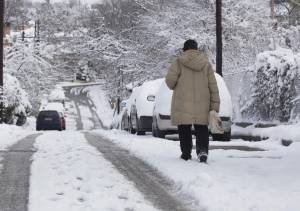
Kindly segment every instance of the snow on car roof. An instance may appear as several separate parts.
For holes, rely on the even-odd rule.
[[[45,110],[52,110],[64,113],[64,108],[62,104],[63,103],[58,103],[52,102],[54,103],[49,103],[42,109]]]
[[[156,94],[164,79],[165,78],[160,78],[155,80],[144,82],[142,86],[141,85],[141,90],[139,94],[148,95],[146,96],[151,95],[156,95]]]
[[[232,105],[231,96],[224,80],[219,74],[215,73],[215,78],[216,78],[219,90],[219,93],[221,101],[220,108],[220,113],[219,111],[220,116],[226,116],[231,117],[232,115]],[[156,95],[156,106],[160,113],[166,115],[170,115],[171,109],[171,103],[173,91],[168,88],[165,82],[163,82],[159,90]]]
[[[232,112],[233,108],[232,107],[232,103],[231,96],[229,92],[226,84],[223,78],[219,74],[215,73],[215,78],[216,78],[219,91],[220,99],[221,99],[220,110],[219,112],[220,116],[225,116],[230,117],[232,116]]]
[[[164,80],[164,78],[159,78],[161,79],[158,79],[146,82],[142,85],[138,95],[136,99],[136,106],[138,111],[138,115],[152,116],[153,109],[154,105],[154,102],[148,101],[147,98],[149,95],[155,96],[160,87]]]

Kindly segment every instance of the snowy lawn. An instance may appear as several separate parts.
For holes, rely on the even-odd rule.
[[[257,136],[259,136],[265,138],[270,138],[271,141],[280,141],[283,139],[287,140],[291,140],[295,142],[300,142],[300,124],[298,123],[299,124],[289,125],[279,125],[274,127],[266,128],[256,128],[252,125],[245,128],[239,127],[235,125],[232,126],[232,134],[235,135]]]
[[[42,136],[38,137],[35,146],[38,150],[34,155],[31,169],[31,173],[29,205],[29,211],[54,211],[71,211],[130,210],[156,210],[149,202],[145,201],[144,197],[135,189],[134,185],[130,182],[115,169],[110,162],[106,161],[96,149],[88,144],[82,133],[73,131],[66,131],[62,132],[45,132]]]
[[[268,141],[252,143],[239,140],[226,143],[211,142],[211,145],[238,145],[254,147],[259,147],[268,151],[261,151],[249,152],[234,150],[211,150],[209,156],[208,165],[198,163],[194,152],[192,161],[184,161],[179,158],[180,153],[179,142],[155,138],[131,135],[125,132],[115,130],[111,131],[99,131],[95,132],[112,140],[119,145],[129,150],[134,154],[152,165],[177,184],[177,188],[184,193],[193,197],[198,200],[201,207],[211,211],[253,210],[258,211],[284,211],[282,210],[296,211],[300,210],[300,179],[299,181],[300,169],[298,163],[300,159],[300,143],[294,143],[289,147],[280,146],[277,142]]]

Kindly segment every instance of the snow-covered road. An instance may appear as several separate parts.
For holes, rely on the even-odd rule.
[[[55,210],[60,211],[70,210],[74,211],[111,210],[156,210],[150,202],[148,202],[140,192],[136,190],[133,183],[129,181],[108,161],[93,147],[88,144],[83,134],[79,132],[69,131],[60,133],[54,132],[49,132],[45,133],[36,140],[35,146],[37,150],[33,157],[33,163],[31,169],[32,176],[30,180],[30,184],[29,211],[51,211]]]
[[[60,132],[56,131],[43,132],[36,138],[37,132],[30,130],[1,125],[0,136],[0,211],[18,211],[55,210],[59,211],[74,210],[86,211],[101,210],[166,210],[259,211],[300,211],[300,187],[300,171],[298,163],[300,159],[300,143],[294,143],[288,147],[283,147],[276,141],[269,140],[260,142],[245,142],[241,140],[234,140],[228,143],[211,142],[211,148],[208,165],[197,163],[194,153],[193,160],[185,162],[179,158],[179,142],[177,136],[166,139],[154,138],[150,135],[142,136],[131,135],[123,131],[100,129],[109,124],[111,112],[104,98],[99,86],[70,89],[67,95],[70,99],[66,102],[67,112],[67,131]],[[30,134],[34,134],[29,141],[34,147],[33,151],[31,144],[23,151],[14,150],[26,142],[23,138]],[[26,200],[8,200],[8,195],[29,200],[25,208]],[[18,184],[30,184],[30,187]],[[32,165],[30,158],[32,154]],[[20,175],[15,177],[9,175]]]

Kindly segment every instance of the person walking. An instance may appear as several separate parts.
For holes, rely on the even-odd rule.
[[[188,40],[184,43],[183,54],[178,57],[172,64],[169,69],[165,79],[167,86],[173,91],[171,110],[171,120],[172,124],[178,126],[181,152],[181,158],[187,161],[192,158],[191,154],[193,145],[191,127],[194,126],[196,138],[196,149],[197,157],[200,162],[206,162],[207,160],[209,147],[209,133],[208,128],[210,111],[212,113],[219,112],[220,102],[219,92],[213,68],[206,55],[198,50],[198,43],[194,40]]]

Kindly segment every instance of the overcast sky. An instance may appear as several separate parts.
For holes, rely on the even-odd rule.
[[[103,1],[101,0],[79,0],[83,3],[90,3],[88,4],[95,3],[100,3]],[[50,2],[61,2],[66,1],[68,0],[50,0]],[[45,0],[30,0],[33,2],[45,2]]]

